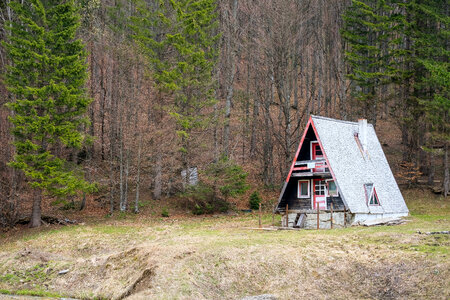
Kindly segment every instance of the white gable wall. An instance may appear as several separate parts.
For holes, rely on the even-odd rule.
[[[368,123],[367,132],[367,155],[363,155],[355,139],[354,135],[358,130],[358,123],[343,121],[321,117],[312,116],[313,123],[332,171],[333,171],[338,187],[344,202],[352,213],[357,214],[375,214],[380,215],[399,214],[403,216],[408,214],[408,210],[377,137],[374,129],[372,125]],[[373,183],[381,205],[379,206],[369,206],[366,201],[364,186],[367,183]]]

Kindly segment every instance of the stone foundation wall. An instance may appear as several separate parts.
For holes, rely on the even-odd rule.
[[[319,229],[331,229],[331,213],[323,212],[319,214]],[[344,212],[333,212],[333,228],[340,228],[344,227]],[[304,228],[307,229],[317,229],[317,214],[306,214],[306,220]],[[289,213],[288,220],[288,227],[294,227],[294,222],[297,216],[297,213]],[[352,214],[348,213],[346,215],[347,219],[346,224],[349,227],[352,222]],[[286,228],[286,215],[282,215],[282,226]]]

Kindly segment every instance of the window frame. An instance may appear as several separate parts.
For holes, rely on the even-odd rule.
[[[326,180],[322,179],[316,179],[318,180],[314,180],[314,196],[327,196],[327,184]],[[317,192],[316,185],[318,182],[320,187],[319,191],[322,191],[321,188],[323,188],[323,194],[324,195],[316,195],[316,190]],[[323,184],[319,182],[324,182]]]
[[[369,184],[364,184],[364,190],[366,198],[366,204],[369,206],[381,206],[381,203],[377,194],[376,189],[373,183],[367,183]],[[370,195],[368,195],[366,187],[368,185],[372,185],[372,188],[370,192]],[[370,203],[370,201],[373,196],[374,196],[377,203],[373,204]]]
[[[298,180],[297,187],[297,198],[310,198],[311,194],[310,191],[310,180],[306,180],[302,179],[303,180]],[[308,186],[307,189],[307,195],[301,195],[301,183],[303,183],[306,182]]]
[[[338,187],[334,179],[330,179],[326,180],[326,196],[329,197],[339,197],[339,192]],[[336,189],[336,194],[332,195],[329,192],[329,182],[332,182],[330,181],[334,182]]]

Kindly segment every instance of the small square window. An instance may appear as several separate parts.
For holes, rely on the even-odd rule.
[[[309,198],[310,195],[309,190],[310,190],[309,185],[309,180],[299,180],[298,183],[298,198]]]

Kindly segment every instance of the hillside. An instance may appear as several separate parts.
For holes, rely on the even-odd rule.
[[[450,226],[450,206],[442,198],[421,190],[405,190],[404,194],[411,213],[408,223],[396,226],[358,227],[331,230],[263,231],[250,229],[257,226],[257,216],[252,214],[224,215],[188,218],[179,217],[161,218],[126,215],[103,220],[92,220],[76,226],[48,226],[27,231],[10,232],[1,236],[0,261],[0,292],[72,297],[86,299],[239,299],[247,295],[270,293],[282,299],[315,299],[319,298],[384,299],[406,298],[413,299],[445,299],[449,297],[448,281],[450,266],[448,258],[450,245],[448,234],[424,234],[428,232],[448,230]],[[263,225],[271,225],[271,215],[264,215]],[[63,270],[68,273],[58,275]]]
[[[364,117],[375,127],[397,181],[410,187],[422,183],[447,196],[450,188],[449,156],[450,108],[448,96],[448,4],[444,1],[397,2],[357,1],[261,0],[257,6],[250,0],[229,1],[207,0],[182,0],[157,2],[149,0],[72,0],[67,2],[39,0],[40,5],[7,0],[0,3],[0,174],[0,226],[7,229],[28,218],[33,227],[42,225],[41,214],[66,215],[58,207],[65,207],[74,219],[139,210],[139,205],[156,200],[189,211],[221,206],[214,202],[245,208],[249,193],[258,190],[267,204],[272,202],[286,176],[305,125],[311,115],[354,121]],[[243,185],[239,197],[217,195],[219,178],[207,172],[223,175],[222,181],[232,180],[219,171],[209,169],[222,160],[248,174],[249,192]],[[190,170],[198,175],[202,187],[182,198]]]

